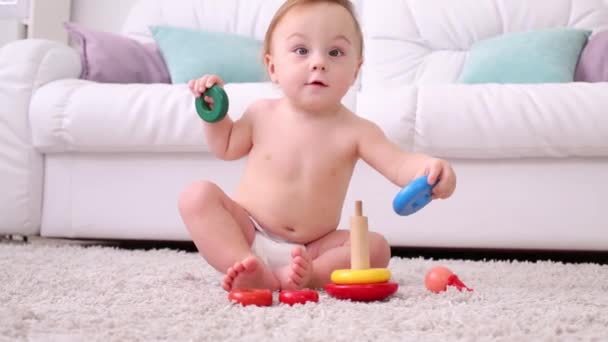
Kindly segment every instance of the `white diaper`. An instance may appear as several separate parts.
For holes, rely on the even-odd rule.
[[[258,256],[271,270],[291,264],[292,257],[291,254],[293,247],[299,246],[306,247],[302,245],[288,242],[265,231],[254,218],[250,216],[250,218],[256,230],[254,240],[251,247],[252,252]]]

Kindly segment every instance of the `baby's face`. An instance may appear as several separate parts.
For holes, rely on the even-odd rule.
[[[289,11],[278,24],[273,34],[270,54],[266,56],[269,74],[273,82],[277,83],[292,102],[306,111],[320,111],[336,108],[343,97],[355,80],[361,63],[360,49],[361,43],[357,34],[354,21],[347,10],[338,5],[325,3],[320,3],[296,7]]]

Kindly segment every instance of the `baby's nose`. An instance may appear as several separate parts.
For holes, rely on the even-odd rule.
[[[325,71],[326,69],[326,62],[324,58],[320,56],[316,56],[311,62],[311,67],[312,71]]]
[[[311,68],[315,71],[319,70],[321,71],[325,71],[326,69],[327,68],[323,65],[313,65],[313,68]]]

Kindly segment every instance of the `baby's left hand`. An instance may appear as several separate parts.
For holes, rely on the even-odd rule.
[[[439,183],[433,188],[432,195],[432,199],[444,199],[450,197],[455,190],[456,182],[456,176],[450,164],[446,161],[441,159],[432,158],[426,162],[425,166],[416,176],[416,178],[427,174],[428,184],[435,184],[439,179]]]

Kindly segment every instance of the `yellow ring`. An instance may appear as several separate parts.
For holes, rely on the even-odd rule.
[[[331,279],[334,284],[365,284],[380,283],[387,282],[391,278],[391,274],[389,270],[384,268],[374,268],[370,269],[363,269],[359,270],[347,269],[341,269],[333,271],[331,275]]]

